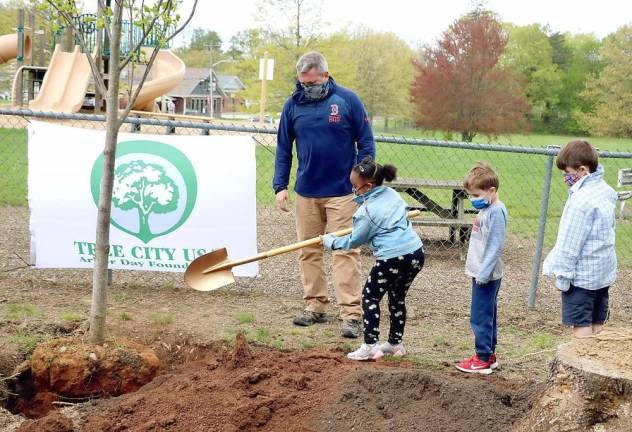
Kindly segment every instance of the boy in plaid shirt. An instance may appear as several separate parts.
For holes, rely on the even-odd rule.
[[[601,331],[608,315],[608,290],[616,278],[615,225],[615,207],[617,200],[617,194],[604,180],[604,169],[598,162],[598,153],[588,141],[576,140],[568,143],[557,156],[556,165],[563,173],[565,183],[569,186],[569,195],[562,214],[555,246],[544,261],[543,274],[556,277],[555,283],[562,296],[562,323],[573,327],[573,334],[577,337],[590,336]]]

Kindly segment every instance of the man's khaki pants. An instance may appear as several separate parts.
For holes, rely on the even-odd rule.
[[[351,195],[329,198],[308,198],[297,195],[296,202],[296,220],[298,240],[303,241],[323,234],[351,227],[353,215],[358,208]],[[358,248],[346,251],[334,251],[333,262],[333,270],[336,299],[340,307],[340,315],[342,319],[361,319],[360,254]],[[314,312],[324,312],[329,301],[327,290],[327,283],[323,266],[323,250],[322,245],[300,249],[299,261],[304,289],[304,297],[307,310]]]

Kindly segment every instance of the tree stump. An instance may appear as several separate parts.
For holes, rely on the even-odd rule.
[[[536,402],[526,417],[515,425],[514,432],[614,432],[632,431],[632,328],[605,329],[597,335],[585,338],[575,338],[569,343],[559,346],[557,355],[551,365],[551,374],[543,394]]]

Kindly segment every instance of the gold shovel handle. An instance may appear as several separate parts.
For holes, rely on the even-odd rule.
[[[322,237],[318,236],[313,238],[285,246],[269,250],[250,257],[238,260],[233,260],[210,267],[202,271],[202,274],[223,270],[257,261],[290,252],[307,247],[317,245],[322,243]],[[330,233],[332,235],[339,237],[352,233],[352,228],[348,228]],[[419,216],[422,212],[419,210],[413,210],[408,212],[407,218],[411,218]]]

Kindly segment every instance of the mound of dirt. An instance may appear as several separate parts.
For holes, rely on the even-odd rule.
[[[357,364],[344,360],[341,353],[316,350],[297,352],[282,352],[259,349],[251,350],[244,339],[238,338],[234,352],[219,352],[202,361],[185,365],[181,370],[161,376],[135,393],[100,402],[87,417],[80,430],[87,432],[99,432],[127,430],[214,431],[313,431],[314,418],[321,415],[328,403],[336,398],[338,384],[356,368]]]
[[[74,432],[74,427],[72,421],[57,411],[54,411],[42,418],[37,420],[27,420],[23,422],[17,430],[17,432]]]
[[[151,349],[138,343],[126,340],[119,340],[95,346],[77,338],[54,339],[38,346],[33,352],[31,360],[31,374],[39,391],[46,390],[65,397],[77,398],[106,395],[114,396],[135,391],[155,377],[160,365],[159,359]]]
[[[25,362],[26,367],[16,373],[17,377],[12,382],[12,393],[19,397],[11,397],[7,406],[14,412],[32,418],[41,417],[54,408],[54,402],[59,400],[76,402],[96,397],[115,396],[135,391],[155,377],[159,369],[160,361],[154,352],[146,346],[127,340],[110,341],[102,345],[92,345],[79,338],[63,338],[51,340],[40,345],[34,350],[30,362]]]
[[[187,364],[169,373],[165,373],[135,393],[97,402],[94,406],[84,405],[77,424],[83,432],[132,431],[281,431],[288,432],[365,430],[369,431],[426,430],[441,432],[454,432],[466,430],[508,431],[513,423],[530,408],[532,394],[539,393],[541,386],[509,381],[496,376],[482,378],[436,371],[429,374],[405,362],[351,362],[341,352],[316,349],[306,351],[284,352],[249,347],[245,339],[238,335],[234,349],[209,352],[207,357]]]
[[[235,369],[246,366],[250,363],[254,356],[247,342],[245,335],[242,333],[237,333],[235,340],[235,347],[232,353],[226,355],[224,361],[228,369]]]
[[[343,390],[339,399],[325,414],[319,425],[319,430],[336,431],[362,430],[379,431],[409,431],[458,432],[474,430],[509,432],[512,424],[524,415],[531,405],[533,397],[539,393],[540,386],[513,383],[494,377],[476,377],[461,375],[430,374],[416,369],[366,369],[359,371],[343,384]]]

